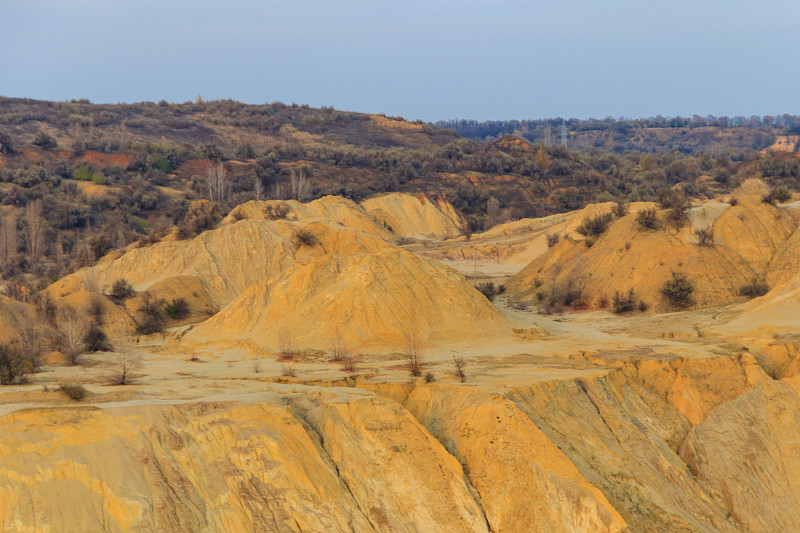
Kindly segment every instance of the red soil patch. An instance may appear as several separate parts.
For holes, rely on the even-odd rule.
[[[86,151],[76,157],[74,151],[63,150],[58,153],[62,158],[67,159],[73,158],[90,164],[95,167],[100,168],[111,166],[116,166],[122,168],[126,168],[133,157],[129,154],[123,153],[105,153],[94,151]]]

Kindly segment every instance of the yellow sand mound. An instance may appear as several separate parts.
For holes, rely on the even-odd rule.
[[[434,239],[448,238],[458,236],[463,226],[463,220],[450,203],[442,199],[433,200],[423,195],[415,195],[399,193],[393,193],[368,199],[362,202],[363,208],[377,220],[383,223],[399,236],[411,238]]]
[[[665,310],[669,308],[660,291],[673,271],[685,273],[694,284],[697,303],[699,307],[729,303],[740,299],[739,289],[756,278],[766,278],[774,284],[786,282],[798,268],[792,259],[800,249],[800,236],[793,235],[797,232],[797,217],[793,210],[762,203],[759,196],[742,191],[735,206],[717,201],[702,204],[690,210],[689,223],[679,230],[646,230],[639,225],[633,213],[612,222],[607,230],[593,242],[576,233],[566,232],[568,239],[562,241],[527,266],[509,281],[509,289],[517,296],[536,301],[556,289],[580,289],[590,305],[597,305],[603,298],[610,299],[615,292],[625,293],[633,287],[637,296],[658,310]],[[699,228],[713,231],[713,241],[701,246],[695,233]],[[572,218],[571,223],[576,229],[581,220]],[[662,222],[666,217],[666,210],[659,213]]]
[[[385,242],[392,235],[356,204],[340,198],[329,197],[307,204],[286,202],[290,210],[274,220],[276,203],[252,202],[243,205],[217,228],[185,241],[164,241],[145,248],[138,248],[63,279],[49,289],[56,299],[84,301],[85,289],[106,290],[118,279],[127,279],[137,291],[149,291],[166,300],[181,297],[188,300],[197,320],[205,319],[211,309],[222,309],[216,317],[190,331],[183,340],[190,343],[248,341],[268,349],[276,349],[280,339],[289,336],[298,348],[325,348],[337,334],[353,347],[368,346],[401,347],[409,336],[416,336],[423,342],[464,341],[501,330],[505,323],[497,310],[458,273]],[[138,307],[135,300],[124,307],[132,315]]]

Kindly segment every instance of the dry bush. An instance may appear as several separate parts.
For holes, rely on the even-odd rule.
[[[639,211],[636,216],[636,221],[641,228],[649,230],[657,230],[661,228],[661,223],[658,217],[657,210],[654,208],[650,208]]]
[[[739,290],[739,295],[751,298],[762,296],[771,290],[769,286],[763,279],[753,278],[750,283],[742,286]]]
[[[334,332],[333,338],[331,340],[329,349],[331,357],[331,361],[336,362],[342,361],[349,353],[349,349],[339,328],[337,327]]]
[[[134,291],[131,284],[126,279],[117,279],[112,285],[111,291],[108,296],[115,304],[120,305],[127,299],[134,295]]]
[[[587,237],[598,237],[608,229],[609,225],[613,218],[612,213],[607,213],[600,215],[592,216],[585,218],[575,231]]]
[[[342,359],[342,370],[348,372],[352,373],[357,371],[357,358],[354,356],[347,356]]]
[[[453,355],[453,374],[458,377],[461,382],[466,382],[467,376],[465,370],[466,363],[463,357]]]
[[[61,383],[58,388],[59,391],[64,393],[73,400],[78,401],[82,401],[88,394],[87,389],[83,385],[76,383],[71,382],[67,383]]]
[[[282,203],[272,205],[268,205],[264,208],[263,212],[266,219],[270,220],[274,220],[285,219],[291,211],[288,205]]]
[[[292,360],[296,353],[293,335],[288,331],[284,330],[279,333],[278,342],[278,360]]]
[[[127,385],[132,383],[134,377],[133,373],[143,367],[142,358],[138,355],[125,352],[113,354],[109,359],[109,363],[111,367],[111,372],[109,378],[110,385]]]
[[[622,218],[628,214],[628,204],[621,199],[617,200],[612,208],[612,214],[617,218]]]
[[[287,377],[296,377],[296,371],[294,367],[290,365],[283,365],[282,368],[282,376]]]
[[[421,341],[418,332],[405,332],[406,346],[405,354],[409,364],[409,371],[412,376],[417,377],[422,376],[422,368]]]
[[[162,306],[164,301],[157,298],[151,293],[143,293],[142,306],[139,310],[140,320],[138,324],[137,330],[140,334],[147,335],[164,331],[166,319]]]
[[[320,244],[320,241],[314,233],[307,229],[303,229],[296,231],[293,237],[293,242],[297,248],[304,247],[313,247]]]
[[[0,344],[0,385],[11,385],[23,381],[26,375],[34,371],[34,367],[33,360],[19,352],[14,346],[7,344]]]
[[[183,297],[174,298],[174,299],[166,305],[165,310],[170,319],[179,320],[185,319],[190,313],[190,308],[188,303]]]
[[[698,238],[698,244],[704,246],[709,246],[713,244],[714,238],[713,230],[708,227],[704,228],[699,228],[694,231],[694,235]]]

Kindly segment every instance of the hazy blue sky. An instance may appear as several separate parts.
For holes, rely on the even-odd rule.
[[[549,2],[514,0],[340,0],[336,1],[288,0],[284,2],[245,0],[0,0],[0,95],[59,100],[86,98],[96,102],[193,100],[199,93],[206,99],[230,98],[249,103],[284,101],[432,120],[454,118],[480,119],[606,116],[800,114],[798,55],[800,51],[800,3],[795,0],[553,0]]]

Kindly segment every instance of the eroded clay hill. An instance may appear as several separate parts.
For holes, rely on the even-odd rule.
[[[139,293],[149,291],[160,298],[185,297],[199,321],[209,318],[181,337],[184,343],[226,343],[245,340],[261,348],[275,349],[282,340],[290,340],[298,348],[327,348],[337,337],[355,347],[371,346],[398,347],[414,336],[425,342],[461,341],[506,330],[505,318],[457,272],[392,245],[396,236],[361,207],[343,198],[328,197],[306,204],[295,202],[251,202],[238,207],[219,227],[186,241],[171,239],[146,247],[129,249],[119,257],[110,257],[55,284],[48,290],[55,298],[79,307],[89,296],[89,290],[107,290],[117,279],[127,279]],[[131,331],[135,327],[137,302],[134,298],[125,308],[108,303],[113,335]]]
[[[720,199],[697,205],[689,210],[689,222],[679,229],[671,229],[666,223],[667,211],[662,209],[658,214],[663,229],[647,229],[637,222],[636,208],[625,216],[611,221],[607,230],[595,239],[588,239],[574,232],[575,228],[566,228],[560,232],[560,241],[528,265],[510,280],[508,287],[512,293],[524,299],[535,301],[554,288],[571,289],[579,288],[590,305],[597,305],[603,299],[610,300],[616,291],[624,294],[633,289],[638,297],[659,312],[671,309],[661,294],[661,289],[673,272],[682,272],[694,283],[696,306],[703,307],[741,301],[740,289],[754,280],[765,280],[769,286],[776,287],[794,279],[800,268],[796,259],[800,253],[799,212],[795,204],[773,205],[761,201],[762,190],[745,189],[737,193],[735,206]],[[709,230],[712,234],[708,243],[700,243],[696,230]]]
[[[380,377],[354,380],[355,389],[252,381],[197,381],[207,392],[203,398],[151,396],[166,385],[147,378],[142,400],[112,401],[79,407],[2,405],[0,421],[0,525],[7,531],[135,531],[518,532],[730,532],[793,531],[800,527],[800,417],[800,382],[796,376],[774,381],[748,354],[680,356],[661,349],[603,350],[557,364],[530,356],[517,359],[513,368],[472,366],[473,378],[465,385],[446,378],[439,384],[402,379],[390,370]]]
[[[463,219],[450,203],[442,199],[430,199],[423,195],[415,195],[395,193],[366,199],[362,203],[363,208],[377,220],[383,223],[395,233],[402,237],[410,238],[433,239],[453,238],[460,234],[464,225]]]

